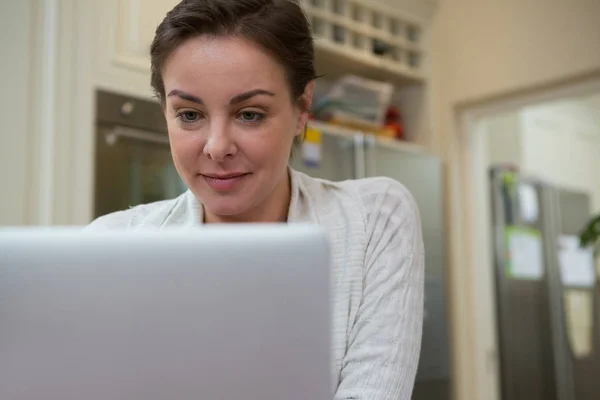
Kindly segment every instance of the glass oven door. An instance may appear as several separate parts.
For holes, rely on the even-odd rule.
[[[124,210],[136,205],[174,198],[187,190],[174,167],[169,145],[167,134],[114,126],[99,126],[97,134],[96,154],[95,205],[95,218],[115,211]]]

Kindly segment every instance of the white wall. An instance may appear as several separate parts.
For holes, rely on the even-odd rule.
[[[521,166],[523,157],[522,134],[522,126],[519,112],[508,112],[495,115],[486,119],[482,122],[487,144],[487,162],[488,166],[500,164],[511,164],[517,166]]]
[[[600,126],[595,127],[582,125],[581,120],[571,113],[568,104],[561,107],[554,107],[550,109],[525,109],[522,115],[523,127],[523,147],[525,151],[522,166],[523,171],[560,187],[590,194],[591,212],[600,212]]]
[[[442,0],[434,18],[434,53],[440,62],[438,74],[451,79],[445,79],[447,90],[444,91],[450,100],[457,102],[472,101],[562,79],[586,72],[597,71],[600,66],[600,52],[594,51],[600,39],[600,25],[597,20],[600,13],[600,2],[593,0],[574,0],[568,1],[546,0],[506,0],[502,1],[482,0]]]
[[[30,143],[30,134],[29,127],[36,115],[30,112],[30,62],[32,58],[30,49],[31,37],[30,31],[32,15],[31,1],[0,1],[0,46],[3,52],[0,80],[0,86],[3,92],[0,98],[0,120],[3,124],[0,128],[0,225],[20,225],[27,222],[28,182],[29,169],[28,162]]]

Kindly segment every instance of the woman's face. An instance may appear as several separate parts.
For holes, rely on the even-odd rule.
[[[270,54],[254,43],[238,37],[214,37],[200,36],[184,42],[166,61],[162,74],[165,90],[165,114],[175,166],[185,183],[204,205],[207,218],[252,220],[267,209],[280,207],[289,197],[287,165],[294,137],[301,133],[307,120],[307,113],[300,109],[297,101],[292,100],[284,69]],[[309,84],[305,95],[310,96],[313,87]]]

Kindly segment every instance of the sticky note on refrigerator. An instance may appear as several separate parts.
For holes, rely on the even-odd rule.
[[[544,274],[542,236],[540,232],[532,228],[510,226],[506,228],[507,262],[507,271],[510,278],[523,280],[540,280]]]
[[[561,279],[564,286],[568,287],[593,288],[596,280],[595,271],[595,265],[593,251],[593,247],[581,248],[579,238],[574,235],[562,235],[558,238],[559,256],[558,254]]]
[[[521,183],[518,187],[518,193],[521,213],[523,218],[525,222],[529,223],[533,223],[537,221],[539,217],[539,203],[537,194],[536,190],[534,186],[526,183]]]
[[[306,132],[306,133],[302,147],[302,156],[304,164],[309,167],[318,167],[321,161],[322,157],[322,136],[321,132],[317,128],[309,127]]]

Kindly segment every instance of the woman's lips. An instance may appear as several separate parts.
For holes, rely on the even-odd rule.
[[[250,175],[249,173],[235,173],[237,174],[217,175],[207,175],[201,174],[202,177],[206,182],[210,188],[218,192],[225,192],[230,191],[234,189],[238,186],[244,181],[246,177]]]

